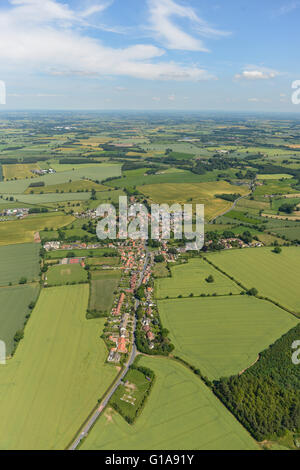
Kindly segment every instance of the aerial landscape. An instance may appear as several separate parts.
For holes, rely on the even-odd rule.
[[[292,82],[299,77],[262,66],[248,66],[233,79],[240,91],[241,106],[225,108],[212,104],[198,102],[185,104],[184,97],[202,86],[198,65],[186,65],[189,59],[171,52],[170,63],[160,57],[145,31],[145,52],[140,44],[106,47],[83,31],[96,28],[90,17],[99,16],[99,35],[132,35],[132,25],[118,33],[101,16],[120,2],[63,2],[51,0],[5,0],[0,8],[0,41],[17,27],[20,41],[29,47],[52,36],[44,63],[38,47],[22,57],[19,48],[11,43],[11,57],[0,48],[0,59],[4,59],[0,128],[0,450],[66,450],[114,452],[163,451],[297,451],[300,447],[300,107],[292,103]],[[209,36],[221,36],[223,44],[231,33],[212,29],[197,15],[199,3],[208,16],[215,10],[220,25],[224,4],[213,11],[206,1],[151,0],[144,2],[152,19],[153,38],[168,50],[202,54]],[[292,34],[295,19],[286,20],[299,6],[279,1],[271,22],[282,21]],[[96,65],[90,55],[72,57],[66,45],[73,34],[76,48],[85,43],[99,61],[112,55],[110,66]],[[267,100],[251,99],[254,83],[259,82],[258,94],[286,86],[276,108]],[[191,207],[191,228],[199,227],[198,209],[202,207],[200,246],[190,242],[186,212]],[[171,23],[174,15],[199,27],[199,32]],[[28,60],[20,88],[11,71],[22,69]],[[156,77],[158,66],[163,74],[191,74],[192,78]],[[95,96],[96,75],[104,76],[100,97]],[[77,92],[83,84],[92,92],[84,91],[81,105]],[[136,0],[128,0],[127,10],[132,11]],[[120,11],[110,16],[122,21]],[[171,38],[172,24],[178,33]],[[167,95],[166,102],[156,94]],[[162,208],[156,217],[154,208]],[[160,233],[154,237],[154,225]]]

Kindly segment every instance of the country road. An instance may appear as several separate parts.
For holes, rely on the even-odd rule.
[[[249,197],[250,193],[249,194],[242,196],[235,200],[232,206],[224,212],[223,213],[218,215],[212,219],[209,223],[209,224],[213,224],[216,219],[220,217],[225,215],[235,208],[239,201],[245,198]]]
[[[136,319],[136,315],[134,316],[133,333],[133,338],[132,349],[128,360],[122,372],[117,380],[111,387],[105,397],[81,430],[79,434],[70,446],[68,450],[76,450],[80,443],[82,439],[86,437],[93,426],[107,405],[109,401],[121,383],[135,359],[137,354],[137,350],[135,342]],[[138,283],[138,287],[141,285],[144,274],[148,264],[149,258],[149,253],[147,252],[144,266],[140,274],[140,278]],[[139,304],[139,300],[135,298],[135,313],[138,308]]]

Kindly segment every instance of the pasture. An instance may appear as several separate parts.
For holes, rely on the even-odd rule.
[[[5,286],[10,283],[17,284],[21,277],[26,277],[28,282],[37,281],[39,273],[39,256],[40,244],[27,243],[29,244],[21,244],[4,246],[0,246],[0,285]]]
[[[289,309],[300,314],[299,282],[300,274],[300,249],[297,247],[283,247],[280,255],[273,253],[272,248],[267,248],[236,250],[232,250],[231,252],[213,253],[206,255],[207,259],[211,261],[217,266],[243,284],[247,288],[256,287],[260,295],[268,297]]]
[[[115,254],[116,250],[112,248],[108,248],[104,247],[106,248],[84,249],[73,249],[67,250],[65,249],[50,251],[45,254],[45,258],[48,259],[61,259],[69,257],[69,258],[76,257],[102,257],[103,255],[110,254]],[[118,257],[115,258],[118,259]]]
[[[157,377],[141,414],[133,425],[128,425],[121,416],[111,409],[107,408],[95,425],[88,437],[81,446],[81,450],[105,450],[109,449],[122,450],[186,450],[190,449],[209,450],[254,450],[258,448],[255,442],[245,430],[204,384],[203,382],[182,365],[169,359],[144,357],[139,361],[139,365],[152,369]]]
[[[181,295],[187,298],[191,293],[195,296],[199,296],[202,294],[210,294],[217,293],[218,295],[222,295],[231,293],[236,294],[240,293],[241,289],[232,281],[203,260],[199,259],[191,259],[188,263],[171,267],[171,271],[172,277],[158,279],[155,284],[155,293],[157,298],[163,299],[167,297],[171,298],[175,298]],[[213,276],[214,282],[209,283],[205,280],[210,276]]]
[[[46,227],[56,229],[70,224],[74,219],[74,217],[70,215],[47,214],[47,216],[44,215],[20,220],[4,222],[0,222],[0,245],[7,245],[33,242],[35,233],[45,229]]]
[[[293,178],[293,176],[288,174],[258,174],[257,177],[258,180],[274,180],[289,179]]]
[[[99,337],[105,321],[99,319],[91,323],[85,320],[89,291],[88,285],[43,289],[25,331],[25,336],[18,348],[16,354],[5,367],[0,367],[0,449],[49,450],[65,448],[74,436],[79,428],[113,380],[117,372],[115,368],[104,364],[107,353],[104,343]]]
[[[194,183],[188,184],[183,183],[179,184],[173,184],[147,185],[139,187],[137,189],[153,202],[160,204],[171,204],[176,203],[183,204],[187,203],[194,204],[204,204],[205,208],[205,219],[209,220],[219,215],[229,209],[233,203],[214,197],[219,194],[230,194],[239,192],[241,195],[245,195],[249,193],[249,189],[246,187],[236,187],[224,181],[217,182]]]
[[[120,271],[108,271],[104,270],[102,271],[93,271],[92,273],[91,288],[89,304],[89,309],[92,310],[100,311],[109,313],[112,308],[114,297],[114,292],[117,288],[119,284],[121,273]]]
[[[45,276],[45,281],[48,286],[56,286],[69,284],[76,283],[80,283],[87,282],[87,271],[79,264],[71,264],[63,265],[59,264],[61,265],[52,266],[49,268]]]
[[[31,302],[36,300],[39,290],[38,285],[24,285],[20,286],[16,286],[3,288],[0,289],[0,302],[1,306],[0,313],[0,340],[4,341],[6,345],[6,350],[7,356],[10,356],[14,348],[14,336],[17,331],[23,328],[26,316],[30,312],[29,305]]]
[[[201,370],[202,374],[207,376],[211,379],[237,374],[254,363],[259,353],[266,348],[282,335],[297,324],[296,318],[269,302],[246,296],[226,296],[226,297],[167,300],[159,301],[158,304],[162,325],[170,331],[169,336],[175,347],[175,354]]]

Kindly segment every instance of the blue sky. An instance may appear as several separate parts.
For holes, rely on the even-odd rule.
[[[292,81],[300,80],[299,45],[300,0],[84,0],[0,0],[0,80],[5,81],[7,89],[7,104],[0,109],[134,109],[270,111],[300,111],[291,101]]]

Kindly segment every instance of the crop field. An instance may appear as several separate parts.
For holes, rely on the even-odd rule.
[[[56,203],[68,201],[88,201],[91,196],[91,192],[79,192],[73,193],[65,192],[67,193],[31,194],[16,194],[12,196],[16,199],[15,200],[19,201],[19,205],[24,203],[29,204],[46,205],[49,203]]]
[[[9,180],[11,179],[18,178],[16,179],[30,178],[34,176],[32,172],[32,170],[38,170],[40,165],[36,164],[13,164],[11,165],[3,165],[3,176],[5,180]]]
[[[72,265],[68,264],[69,265],[58,265],[50,267],[46,274],[45,280],[46,280],[48,286],[55,286],[69,284],[74,283],[87,282],[87,272],[80,264],[76,264]]]
[[[89,310],[95,310],[109,313],[112,307],[114,298],[114,290],[118,287],[121,275],[120,271],[115,271],[114,278],[110,272],[101,271],[97,271],[96,279],[91,280],[91,288],[89,306]]]
[[[299,226],[289,227],[284,227],[280,228],[272,229],[272,232],[274,232],[280,236],[282,237],[283,236],[292,241],[295,240],[300,240],[300,224],[297,225]]]
[[[162,299],[167,297],[171,298],[175,298],[181,295],[186,298],[191,294],[198,296],[202,294],[208,294],[212,295],[214,293],[221,295],[232,293],[237,294],[241,292],[241,289],[233,282],[206,262],[200,259],[191,259],[187,264],[179,265],[172,267],[171,268],[172,277],[164,278],[157,280],[155,286],[156,297]],[[210,283],[206,281],[206,280],[211,274],[215,281]]]
[[[177,203],[182,204],[186,203],[195,204],[205,204],[205,219],[211,219],[224,212],[232,206],[232,203],[215,197],[218,194],[230,194],[238,192],[242,195],[248,194],[250,189],[243,187],[238,188],[226,182],[222,181],[223,182],[212,182],[188,184],[174,184],[146,185],[138,188],[142,193],[152,201],[160,204],[164,203],[169,204]]]
[[[87,285],[43,289],[25,331],[25,336],[18,348],[15,356],[6,366],[0,368],[0,409],[1,413],[0,430],[0,448],[17,450],[46,449],[64,449],[73,437],[90,412],[92,407],[103,394],[113,380],[116,374],[116,368],[104,364],[106,357],[106,348],[99,336],[104,324],[103,320],[95,320],[91,323],[84,319],[88,303],[89,289]]]
[[[49,174],[39,177],[34,178],[34,182],[43,181],[47,187],[47,185],[55,185],[69,182],[70,180],[77,181],[83,179],[90,179],[100,181],[102,181],[109,177],[117,177],[121,175],[121,165],[117,164],[112,164],[100,163],[96,166],[86,167],[73,170],[71,165],[69,171],[59,172],[53,174]],[[24,193],[32,181],[29,179],[21,179],[23,180],[0,182],[0,194],[19,194]]]
[[[210,450],[254,450],[258,448],[255,442],[245,430],[204,384],[201,380],[180,364],[165,358],[157,358],[143,357],[139,364],[152,369],[157,377],[141,414],[133,425],[128,425],[121,416],[108,408],[96,423],[90,434],[83,443],[81,450],[103,450],[107,449],[124,450],[185,450],[189,449]]]
[[[276,180],[285,179],[289,179],[293,178],[293,176],[288,174],[259,174],[258,176],[257,174],[257,179],[260,180]]]
[[[297,324],[297,319],[290,314],[277,307],[269,302],[246,296],[228,296],[213,298],[165,300],[158,302],[159,310],[163,326],[170,331],[170,338],[175,347],[175,353],[191,364],[199,368],[203,374],[212,379],[236,374],[250,366],[256,361],[258,354],[291,328]]]
[[[26,315],[31,311],[28,307],[31,302],[36,300],[39,290],[38,285],[24,285],[20,286],[16,286],[3,288],[0,289],[0,302],[1,306],[0,313],[0,340],[4,341],[6,345],[6,350],[7,356],[10,356],[14,348],[14,335],[18,330],[22,330]]]
[[[290,180],[279,181],[281,180],[270,180],[265,184],[256,188],[254,194],[256,196],[264,196],[266,195],[296,193],[299,191],[292,189],[291,184],[292,183],[296,183],[296,180],[292,179],[288,179]]]
[[[252,217],[243,212],[235,210],[231,210],[225,215],[226,219],[228,217],[229,219],[236,220],[240,222],[242,222],[250,224],[258,224],[262,223],[262,220],[258,218]]]
[[[28,187],[25,192],[26,194],[55,193],[71,193],[82,192],[86,191],[87,192],[91,192],[93,188],[97,191],[104,191],[108,189],[104,185],[98,184],[92,181],[84,180],[79,180],[55,185],[51,185],[40,187]]]
[[[74,257],[101,257],[105,254],[113,254],[117,251],[116,250],[111,248],[97,248],[93,249],[83,249],[61,250],[56,250],[47,252],[45,256],[47,260],[48,259],[61,259],[69,257],[71,258]],[[118,257],[115,258],[118,259]]]
[[[40,244],[27,243],[29,244],[21,244],[4,246],[0,246],[0,285],[3,286],[10,284],[8,283],[17,284],[21,277],[26,277],[29,282],[38,280],[39,270],[39,256]]]
[[[98,270],[95,270],[91,271],[92,279],[95,280],[115,279],[119,280],[121,276],[121,271],[118,269],[102,269]]]
[[[227,252],[206,255],[207,258],[217,266],[243,284],[247,288],[256,287],[260,295],[268,297],[289,309],[300,314],[299,282],[300,274],[300,249],[297,247],[282,247],[282,254],[276,254],[269,248],[234,250]]]
[[[18,244],[21,243],[33,242],[34,238],[34,233],[42,230],[46,227],[56,229],[70,224],[74,219],[74,217],[69,215],[49,215],[40,217],[28,218],[20,220],[5,222],[0,222],[0,245]]]
[[[121,188],[146,185],[187,183],[185,184],[194,183],[207,182],[216,181],[220,172],[219,170],[215,170],[202,175],[198,175],[186,170],[179,172],[162,172],[161,174],[151,175],[145,175],[147,168],[144,169],[125,171],[123,178],[106,182],[105,184],[112,187]],[[234,177],[234,171],[230,170],[225,170],[221,172],[228,175],[228,177]]]

